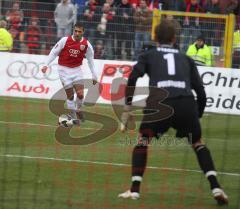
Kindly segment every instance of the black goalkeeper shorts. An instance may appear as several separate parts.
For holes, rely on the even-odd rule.
[[[187,137],[190,144],[197,142],[201,137],[201,127],[200,122],[198,116],[198,110],[197,103],[193,97],[179,97],[175,98],[170,98],[163,101],[162,104],[168,105],[173,110],[171,115],[167,118],[163,119],[158,119],[154,120],[152,114],[146,114],[149,113],[148,109],[154,109],[147,105],[144,109],[144,115],[140,127],[139,131],[143,137],[157,137],[157,138],[167,132],[170,127],[174,128],[176,131],[176,137],[180,138]],[[166,115],[166,110],[160,107],[159,114]]]

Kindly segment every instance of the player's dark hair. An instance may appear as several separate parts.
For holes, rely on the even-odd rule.
[[[74,27],[83,28],[84,30],[84,27],[82,23],[80,22],[76,22],[74,25]]]
[[[173,22],[169,20],[163,19],[160,24],[156,26],[155,31],[155,41],[156,41],[161,44],[170,44],[172,43],[175,36],[175,28]]]

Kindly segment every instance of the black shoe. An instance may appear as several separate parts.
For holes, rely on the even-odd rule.
[[[223,190],[219,188],[216,188],[212,190],[212,193],[215,200],[217,201],[218,205],[228,205],[228,197],[224,192]]]
[[[72,121],[73,125],[80,126],[81,121],[78,119],[72,119]]]

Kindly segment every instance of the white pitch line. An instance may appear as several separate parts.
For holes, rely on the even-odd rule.
[[[35,156],[19,155],[8,154],[4,155],[0,155],[1,157],[14,158],[35,159],[33,160],[44,160],[55,161],[68,162],[83,163],[101,165],[107,165],[119,167],[131,167],[131,165],[130,164],[118,163],[114,163],[99,161],[80,160],[74,159],[62,158],[58,158],[39,156]],[[202,173],[203,172],[199,170],[189,169],[175,168],[161,167],[149,166],[146,168],[156,170],[160,170],[173,171],[198,173]],[[231,176],[240,177],[240,174],[238,173],[220,172],[216,172],[221,175]]]
[[[0,124],[8,124],[19,125],[34,126],[43,127],[47,127],[56,128],[57,126],[58,125],[43,124],[37,123],[23,122],[7,121],[0,121]],[[210,137],[210,139],[221,141],[225,141],[225,139],[218,138],[214,138]],[[96,130],[96,128],[93,128],[81,127],[81,129],[90,130]]]
[[[54,125],[44,124],[33,123],[25,122],[21,122],[7,121],[0,121],[0,124],[6,124],[21,125],[33,126],[46,127],[54,127],[54,128],[58,126]]]
[[[16,158],[36,159],[47,160],[59,161],[68,162],[88,163],[91,164],[105,165],[120,166],[125,167],[129,167],[132,165],[127,164],[115,163],[103,162],[99,161],[95,161],[77,160],[71,159],[57,158],[43,157],[45,156],[36,157],[30,156],[12,155],[0,155],[1,157]],[[150,169],[159,170],[179,171],[189,172],[202,173],[202,171],[198,170],[187,169],[175,168],[159,167],[149,166],[146,168]],[[56,128],[57,126],[46,124],[28,123],[19,122],[9,121],[0,121],[0,123],[5,124],[25,125],[31,126],[48,127],[52,127]],[[218,172],[218,174],[222,175],[235,176],[240,177],[240,174],[236,173],[222,172]],[[91,130],[94,128],[82,128],[85,129]]]
[[[54,128],[58,127],[57,125],[41,124],[36,123],[22,122],[6,121],[0,121],[0,124],[6,124],[21,125],[32,126],[45,127],[49,127]],[[96,130],[96,128],[93,128],[81,127],[81,129],[86,130]]]

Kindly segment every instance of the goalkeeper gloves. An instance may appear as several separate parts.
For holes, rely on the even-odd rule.
[[[124,132],[126,131],[128,122],[131,117],[132,117],[131,112],[132,106],[130,105],[125,105],[123,109],[123,112],[121,116],[121,124],[120,129],[123,133]]]

